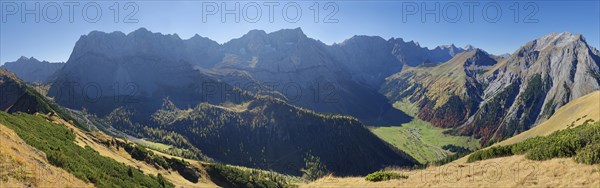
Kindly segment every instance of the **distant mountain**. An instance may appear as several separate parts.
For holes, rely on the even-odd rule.
[[[421,47],[418,43],[412,41],[406,42],[401,38],[391,38],[388,42],[393,46],[392,53],[398,60],[404,64],[412,67],[424,65],[433,65],[445,62],[449,60],[456,55],[465,51],[469,51],[475,47],[468,45],[463,48],[457,47],[453,45],[444,45],[429,49],[425,47]]]
[[[11,62],[7,62],[1,66],[11,72],[15,73],[19,78],[26,82],[32,83],[34,82],[43,83],[47,82],[52,75],[63,67],[65,63],[52,63],[45,61],[40,61],[32,57],[28,58],[21,56],[17,61]]]
[[[505,54],[496,55],[496,57],[502,58],[506,58],[510,57],[511,54],[507,53],[503,53]]]
[[[351,74],[352,80],[370,87],[376,89],[386,77],[401,70],[404,63],[394,56],[392,52],[394,47],[391,43],[378,36],[355,36],[339,44],[336,44],[331,47],[336,60],[345,66]]]
[[[413,158],[389,146],[370,132],[362,123],[351,117],[321,114],[289,104],[290,99],[282,100],[279,95],[264,95],[260,92],[252,93],[234,84],[234,77],[224,73],[228,70],[245,74],[261,85],[268,81],[293,82],[305,87],[305,81],[338,81],[347,78],[348,85],[340,85],[355,92],[343,92],[354,95],[355,103],[367,104],[360,101],[363,97],[381,96],[378,104],[390,106],[385,98],[376,92],[367,90],[350,79],[347,72],[332,75],[331,69],[338,63],[315,55],[326,49],[326,45],[306,37],[298,30],[286,30],[269,34],[254,30],[239,39],[220,45],[198,36],[185,40],[173,35],[164,35],[140,29],[129,34],[93,32],[80,38],[64,68],[58,72],[49,93],[59,104],[76,109],[84,109],[109,121],[116,129],[135,136],[179,146],[189,143],[214,160],[240,165],[274,170],[298,175],[304,164],[304,157],[308,153],[319,156],[332,172],[346,175],[365,174],[389,165],[411,166],[417,163]],[[356,110],[373,109],[381,107],[355,106]],[[248,61],[257,56],[261,57],[258,62]],[[361,164],[347,165],[352,161],[362,161]],[[344,94],[340,94],[342,99],[348,100]],[[213,61],[213,57],[222,61]],[[339,109],[348,109],[341,105]]]

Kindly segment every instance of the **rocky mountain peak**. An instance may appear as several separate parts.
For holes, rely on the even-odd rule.
[[[16,61],[19,62],[24,62],[29,60],[30,59],[24,56],[22,56]]]
[[[388,46],[389,42],[384,39],[378,36],[377,36],[356,35],[346,40],[340,44],[339,43],[340,46],[355,45],[371,45]]]
[[[568,32],[563,32],[561,33],[552,33],[543,37],[540,38],[533,41],[534,48],[536,51],[540,51],[548,47],[564,47],[570,45],[577,44],[579,43],[587,45],[586,41],[585,40],[581,34],[575,34]]]
[[[152,32],[147,29],[143,27],[142,27],[138,29],[130,33],[130,34],[137,35],[145,35],[152,34]]]
[[[294,29],[282,29],[268,34],[269,38],[270,38],[277,41],[282,41],[291,42],[303,40],[309,39],[308,38],[304,33],[301,28],[296,28]]]
[[[489,55],[487,52],[479,48],[474,48],[470,50],[465,50],[468,51],[473,51],[473,52],[476,56],[487,55],[485,56]]]
[[[469,44],[468,45],[464,45],[466,46],[462,48],[466,51],[470,51],[474,49],[475,49],[475,47]]]
[[[486,66],[490,66],[495,65],[497,61],[492,58],[492,56],[483,50],[478,48],[474,48],[474,49],[470,51],[464,52],[462,53],[467,53],[470,55],[466,62],[463,64],[466,66],[472,65],[477,66],[481,66],[485,67]]]
[[[290,29],[282,29],[271,33],[271,34],[274,33],[283,33],[291,35],[300,36],[306,36],[303,31],[300,27],[296,27],[298,28]]]
[[[457,48],[453,43],[449,45],[444,45],[438,46],[438,48],[443,49],[456,49]]]
[[[13,63],[18,63],[16,64],[23,63],[39,63],[43,62],[39,60],[34,57],[26,58],[28,57],[22,56],[14,62],[10,62]],[[45,61],[44,61],[44,62],[48,63]],[[8,61],[7,63],[9,63]]]
[[[261,30],[258,30],[254,29],[256,30],[251,30],[240,38],[263,38],[267,36],[267,33],[265,31]]]

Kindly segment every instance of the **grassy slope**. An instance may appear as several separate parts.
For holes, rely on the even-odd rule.
[[[93,185],[84,182],[63,169],[51,165],[47,159],[45,154],[34,148],[26,144],[15,132],[4,125],[0,124],[0,187],[62,187],[66,186],[75,187],[93,187]]]
[[[534,161],[528,160],[523,156],[512,156],[481,161],[476,163],[455,162],[438,167],[429,167],[425,169],[411,170],[393,170],[409,176],[407,179],[373,182],[366,181],[364,177],[335,177],[329,176],[307,184],[300,185],[300,187],[327,187],[331,188],[338,187],[405,187],[409,188],[418,187],[454,187],[458,188],[471,187],[587,187],[600,187],[600,167],[597,165],[588,165],[577,163],[569,158],[558,158],[545,161]]]
[[[78,129],[73,125],[58,119],[57,123],[62,124],[73,129],[76,136],[75,143],[82,147],[89,146],[103,156],[108,157],[118,162],[126,165],[135,167],[147,174],[162,174],[163,176],[177,187],[217,187],[216,185],[204,176],[203,175],[197,183],[190,182],[183,177],[176,171],[171,169],[167,170],[163,169],[158,169],[152,165],[145,162],[137,160],[131,157],[132,156],[123,149],[118,150],[113,147],[108,147],[100,142],[114,139],[125,142],[123,139],[111,137],[101,132],[86,133]],[[159,152],[160,151],[152,150],[155,154],[169,158],[183,159],[182,158]],[[144,141],[150,145],[160,145],[162,144],[148,141]],[[184,159],[194,164],[198,164],[201,162],[188,159]],[[201,169],[200,165],[195,167]]]
[[[450,144],[467,148],[474,150],[478,148],[479,144],[478,140],[470,137],[448,135],[443,133],[446,129],[435,127],[429,123],[416,117],[417,109],[413,104],[403,101],[398,101],[393,106],[411,116],[415,116],[411,122],[400,125],[402,126],[380,127],[371,127],[370,130],[377,136],[401,150],[406,152],[421,163],[432,162],[443,158],[449,154],[449,152],[442,149],[442,146]]]
[[[99,155],[98,152],[89,147],[84,148],[75,144],[76,135],[74,134],[74,130],[61,125],[49,122],[50,118],[46,118],[41,115],[32,115],[20,113],[14,115],[0,112],[0,123],[13,130],[28,144],[38,149],[46,154],[51,164],[59,166],[68,171],[80,179],[94,184],[99,187],[137,187],[142,186],[157,187],[161,186],[155,176],[149,176],[115,161],[110,158]]]
[[[160,151],[164,151],[174,147],[174,146],[166,144],[155,142],[150,141],[145,139],[140,139],[135,137],[129,136],[127,136],[127,139],[135,143],[154,150]]]

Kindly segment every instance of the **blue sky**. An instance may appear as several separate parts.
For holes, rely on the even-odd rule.
[[[52,62],[67,61],[74,45],[80,36],[95,30],[110,32],[117,31],[128,33],[141,27],[157,32],[168,34],[176,33],[183,39],[189,38],[195,34],[210,38],[220,43],[239,37],[253,29],[260,29],[270,32],[285,28],[294,28],[301,27],[306,35],[322,41],[327,44],[339,43],[355,35],[376,35],[388,39],[392,37],[401,38],[408,41],[413,40],[427,47],[449,44],[460,46],[470,44],[495,54],[510,53],[527,42],[552,32],[569,32],[583,34],[589,44],[597,48],[600,46],[600,1],[424,1],[295,1],[279,2],[279,6],[272,6],[274,14],[269,16],[269,5],[273,5],[274,1],[261,2],[255,1],[174,1],[90,1],[80,2],[78,6],[73,6],[73,15],[69,15],[69,3],[62,1],[12,1],[0,0],[0,63],[15,60],[21,56],[34,57]],[[233,14],[225,15],[226,20],[222,22],[220,13],[225,9],[233,9],[238,2],[240,21],[236,22]],[[36,2],[40,4],[39,13],[40,21],[36,23],[34,14],[26,14],[23,21],[22,9],[34,9]],[[130,20],[137,23],[123,23],[123,19],[137,8]],[[434,14],[426,14],[422,21],[424,9],[433,10]],[[101,10],[102,14],[96,21],[96,8]],[[302,10],[302,15],[296,19],[296,9]],[[333,23],[324,23],[326,16],[334,12],[328,21]],[[260,18],[256,18],[258,6],[262,13]],[[59,9],[61,13],[60,19],[56,16]],[[117,15],[114,10],[117,6],[119,10]],[[435,21],[435,16],[439,16],[439,22]],[[316,23],[315,15],[319,16]]]

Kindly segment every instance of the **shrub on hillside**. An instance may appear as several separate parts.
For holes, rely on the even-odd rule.
[[[301,170],[303,173],[303,177],[309,180],[315,180],[324,176],[328,173],[328,171],[325,165],[326,164],[323,164],[318,156],[314,156],[310,154],[307,154],[304,160],[305,162],[305,168]]]
[[[575,160],[582,163],[591,164],[595,164],[600,163],[600,143],[600,128],[600,122],[593,123],[593,120],[587,120],[581,125],[574,128],[568,128],[564,130],[557,131],[547,136],[530,138],[518,143],[506,146],[498,146],[475,152],[469,156],[468,161],[469,162],[518,154],[525,154],[527,159],[534,160],[546,160],[561,157],[571,157],[575,156]]]
[[[395,172],[385,171],[377,171],[366,176],[365,179],[367,181],[377,182],[380,181],[385,181],[393,179],[407,179],[408,177],[409,176],[405,175]]]
[[[494,147],[484,150],[482,150],[475,152],[469,156],[468,161],[469,162],[488,159],[493,158],[507,156],[513,155],[511,146],[497,146],[499,147]]]
[[[589,164],[596,164],[600,163],[600,143],[596,143],[588,145],[579,151],[578,151],[576,157],[575,155],[575,160],[580,163]]]
[[[209,174],[210,178],[220,186],[227,187],[246,187],[250,188],[254,187],[263,188],[295,187],[297,187],[292,184],[284,177],[278,174],[271,172],[265,172],[253,169],[248,169],[244,170],[237,167],[229,166],[222,164],[215,163],[207,166],[206,171]]]

